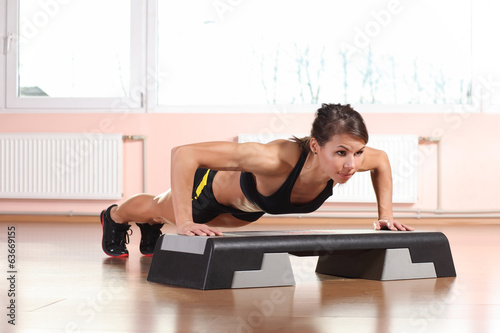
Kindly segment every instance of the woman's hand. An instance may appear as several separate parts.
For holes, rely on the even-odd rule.
[[[376,230],[383,230],[402,231],[413,231],[414,229],[413,227],[405,225],[401,223],[394,219],[380,219],[378,220],[373,222],[374,228]]]
[[[181,235],[196,236],[223,236],[222,232],[215,228],[202,224],[195,223],[191,221],[187,221],[177,226],[177,233]]]

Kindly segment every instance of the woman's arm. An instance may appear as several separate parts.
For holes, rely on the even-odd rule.
[[[384,229],[406,231],[406,230],[410,231],[415,230],[411,227],[403,224],[394,219],[392,203],[392,192],[393,188],[391,166],[387,155],[384,151],[366,147],[364,159],[361,167],[359,171],[370,171],[372,182],[376,196],[378,206],[378,220],[374,222],[374,228],[377,230]]]
[[[171,161],[171,180],[172,196],[176,225],[179,234],[194,235],[222,235],[220,231],[205,224],[195,224],[192,219],[192,205],[191,198],[194,174],[198,168],[208,168],[218,170],[249,171],[255,173],[271,173],[276,166],[277,155],[275,146],[252,143],[241,144],[230,142],[208,142],[177,147],[172,150]]]

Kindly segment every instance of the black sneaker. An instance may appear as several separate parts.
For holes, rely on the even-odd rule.
[[[147,223],[136,223],[139,228],[140,228],[141,232],[140,252],[146,256],[152,256],[155,248],[156,243],[158,239],[162,234],[161,230],[163,223],[159,224],[155,224],[151,225]]]
[[[100,217],[103,231],[102,244],[102,248],[105,253],[109,256],[114,257],[128,257],[129,253],[125,245],[129,243],[129,233],[128,233],[130,226],[129,224],[120,224],[116,223],[111,219],[110,215],[110,211],[113,207],[118,205],[112,205],[106,210],[102,210]]]

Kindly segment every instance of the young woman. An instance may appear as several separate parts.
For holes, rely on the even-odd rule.
[[[392,177],[388,156],[382,151],[367,147],[368,135],[362,116],[348,105],[332,104],[323,104],[316,114],[310,137],[290,140],[279,140],[266,144],[252,143],[214,142],[201,143],[177,147],[172,150],[171,183],[172,189],[158,196],[140,194],[132,197],[119,206],[113,205],[101,213],[101,222],[103,226],[103,250],[110,256],[128,256],[127,246],[129,222],[136,222],[142,234],[140,249],[144,255],[152,255],[156,241],[161,234],[160,227],[166,222],[176,224],[178,234],[205,236],[222,235],[217,226],[241,226],[256,220],[265,214],[305,213],[315,211],[332,193],[333,186],[347,182],[358,171],[370,171],[378,203],[378,220],[374,222],[374,228],[405,231],[414,230],[394,219],[392,209]]]

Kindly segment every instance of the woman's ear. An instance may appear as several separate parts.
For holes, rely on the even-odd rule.
[[[315,154],[317,154],[319,150],[319,144],[315,138],[313,136],[310,141],[310,150]]]

